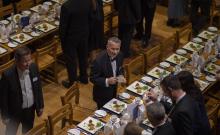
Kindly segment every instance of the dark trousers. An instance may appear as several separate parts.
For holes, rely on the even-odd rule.
[[[64,51],[64,52],[66,63],[67,70],[69,81],[71,84],[77,81],[77,57],[78,59],[79,66],[80,72],[80,79],[88,79],[87,68],[88,48],[88,38],[84,39],[80,39],[79,41],[73,42],[72,43],[72,47],[68,48],[68,50]]]
[[[34,107],[30,107],[30,108],[23,109],[21,113],[16,116],[16,118],[14,118],[10,119],[8,123],[6,125],[6,135],[16,135],[17,130],[20,123],[22,124],[22,133],[26,133],[28,131],[33,128],[35,114],[35,110]]]
[[[210,15],[211,0],[192,0],[191,3],[191,20],[193,29],[195,32],[199,32],[207,23],[209,21]],[[199,8],[201,12],[199,14]]]
[[[156,8],[156,1],[153,2],[155,3],[151,3],[153,4],[149,6],[147,2],[149,1],[147,0],[143,0],[141,1],[142,3],[142,16],[141,20],[136,26],[137,33],[139,36],[145,38],[143,39],[147,41],[151,38],[152,26],[153,20]],[[144,18],[145,20],[145,31],[143,26],[144,24]]]
[[[119,23],[119,30],[118,34],[120,39],[121,39],[121,50],[123,53],[125,58],[129,57],[130,55],[130,46],[133,33],[135,25],[136,24],[124,24],[120,23],[120,20]]]

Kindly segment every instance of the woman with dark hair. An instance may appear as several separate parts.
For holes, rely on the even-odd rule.
[[[182,71],[178,73],[177,76],[181,84],[183,90],[197,102],[199,109],[197,114],[198,120],[200,120],[201,121],[196,124],[200,124],[201,128],[202,127],[200,131],[199,129],[200,135],[207,135],[211,134],[211,132],[209,122],[206,111],[205,107],[204,98],[201,91],[197,85],[195,83],[193,75],[188,71]]]

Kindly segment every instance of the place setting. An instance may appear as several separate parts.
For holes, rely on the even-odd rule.
[[[110,111],[119,115],[120,114],[127,108],[127,104],[126,103],[115,98],[112,99],[103,106],[103,108],[104,108]]]

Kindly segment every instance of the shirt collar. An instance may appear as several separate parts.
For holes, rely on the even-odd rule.
[[[21,70],[17,67],[17,69],[19,76],[21,76],[29,74],[30,70],[29,72],[29,69],[27,69],[23,71]]]
[[[186,95],[185,91],[181,96],[176,99],[176,103],[177,103]]]

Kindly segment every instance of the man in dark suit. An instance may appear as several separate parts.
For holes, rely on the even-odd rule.
[[[160,103],[158,102],[156,102],[146,106],[146,109],[147,117],[151,123],[155,128],[153,131],[152,135],[176,135],[175,131],[171,123],[167,121],[166,117],[164,116],[166,115],[164,106]]]
[[[198,34],[198,33],[208,22],[210,18],[210,11],[212,0],[191,0],[191,18],[192,26],[194,34]]]
[[[130,56],[130,46],[133,32],[136,24],[140,21],[141,17],[141,5],[140,0],[114,0],[115,7],[118,12],[118,20],[119,28],[118,32],[119,38],[120,38],[122,42],[121,47],[121,49],[123,53],[126,58]]]
[[[17,130],[20,123],[22,124],[22,132],[25,133],[32,128],[34,123],[35,112],[36,110],[37,116],[41,116],[43,112],[44,104],[41,84],[40,75],[36,64],[32,63],[31,52],[28,48],[24,47],[16,50],[15,55],[15,65],[14,65],[3,73],[1,81],[2,81],[1,91],[2,97],[1,101],[2,103],[2,116],[3,122],[6,126],[6,135],[16,135]]]
[[[74,82],[78,80],[77,75],[77,58],[78,56],[80,73],[79,80],[80,82],[86,84],[88,83],[87,66],[88,47],[89,27],[90,15],[92,12],[92,1],[90,0],[68,0],[62,5],[61,9],[59,34],[60,34],[62,49],[65,56],[66,63],[69,82],[69,83],[63,81],[63,85],[66,87],[70,87]]]
[[[152,27],[153,20],[156,8],[156,0],[141,0],[141,10],[142,8],[141,12],[142,14],[141,18],[142,17],[140,22],[136,25],[136,28],[137,32],[135,36],[136,39],[140,39],[144,40],[142,42],[142,47],[146,47],[148,45],[148,41],[149,41],[151,37]],[[145,31],[143,26],[144,24],[144,19],[145,21]]]
[[[93,98],[94,100],[97,104],[98,108],[100,108],[106,103],[113,98],[116,97],[117,83],[121,82],[125,83],[125,80],[123,76],[123,71],[122,67],[123,61],[123,57],[121,53],[120,52],[120,48],[121,42],[117,37],[113,37],[108,40],[106,50],[101,52],[93,62],[91,66],[91,72],[90,79],[93,84],[94,84],[93,89]]]

